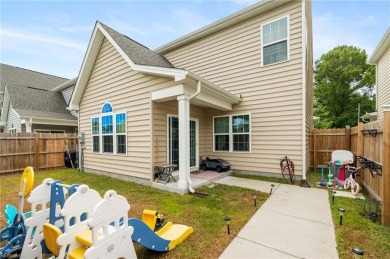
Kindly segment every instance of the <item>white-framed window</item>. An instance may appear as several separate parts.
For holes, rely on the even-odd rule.
[[[98,153],[125,154],[126,154],[127,145],[126,144],[126,113],[122,112],[114,113],[112,105],[110,103],[106,102],[102,107],[100,116],[91,117],[92,148],[93,152]]]
[[[12,122],[11,124],[11,128],[9,129],[9,133],[16,133],[17,132],[16,128]]]
[[[92,129],[92,148],[93,152],[100,152],[100,119],[99,117],[95,117],[91,119]]]
[[[241,115],[237,115],[217,116],[213,117],[213,133],[214,137],[213,140],[214,152],[250,152],[250,146],[251,132],[250,134],[251,123],[250,114],[245,114]]]
[[[265,66],[289,60],[289,16],[286,16],[261,25],[261,30],[262,40],[261,38],[262,46],[262,66]]]

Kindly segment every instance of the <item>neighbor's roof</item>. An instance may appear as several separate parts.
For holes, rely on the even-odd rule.
[[[27,86],[39,89],[50,90],[62,84],[68,80],[68,79],[46,74],[26,69],[4,64],[0,64],[0,82],[1,80],[0,92],[4,92],[5,85],[9,86],[13,85],[20,86]]]
[[[154,50],[160,54],[164,54],[168,52],[173,49],[177,48],[194,41],[205,37],[244,21],[269,11],[273,9],[292,2],[294,0],[263,0],[242,10],[226,17],[208,25],[193,32],[183,36],[160,47]]]
[[[161,67],[174,68],[174,66],[164,57],[156,53],[148,48],[137,42],[118,32],[106,25],[98,21],[100,24],[118,45],[124,52],[134,63],[139,65],[156,66]]]
[[[56,92],[40,89],[22,86],[12,85],[7,85],[7,87],[12,107],[21,117],[48,118],[56,119],[71,120],[75,120],[78,119],[69,112],[66,108],[67,106],[61,92]]]
[[[376,48],[371,56],[369,60],[369,63],[374,64],[378,63],[379,60],[385,52],[387,50],[390,48],[390,28],[389,26],[386,32]]]

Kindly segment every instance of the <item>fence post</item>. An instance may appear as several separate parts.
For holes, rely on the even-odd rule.
[[[317,129],[313,129],[313,166],[314,172],[317,172]]]
[[[39,133],[35,133],[35,171],[39,171]]]
[[[364,131],[364,124],[361,122],[360,121],[358,125],[357,140],[357,150],[356,152],[357,156],[363,156],[364,150],[364,136],[362,132],[363,129]]]
[[[382,203],[382,225],[390,226],[390,158],[389,160],[390,154],[390,105],[384,107],[384,111],[383,142],[383,155],[382,159],[383,163],[382,168],[382,184],[381,188],[382,188],[383,197],[381,197]]]
[[[350,134],[351,130],[349,125],[348,124],[345,128],[345,150],[351,151],[351,141]]]

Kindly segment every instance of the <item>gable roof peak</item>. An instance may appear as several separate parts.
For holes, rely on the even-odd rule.
[[[122,50],[130,59],[134,64],[141,65],[162,67],[171,68],[175,68],[166,58],[143,45],[127,36],[122,34],[101,22],[97,20],[96,24],[101,26],[107,33],[111,38]]]

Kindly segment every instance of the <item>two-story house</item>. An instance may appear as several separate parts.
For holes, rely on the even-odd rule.
[[[149,184],[153,183],[155,163],[165,161],[178,165],[179,176],[176,188],[181,192],[192,189],[190,171],[198,169],[201,157],[220,158],[230,161],[233,172],[280,176],[280,159],[287,155],[295,164],[295,174],[304,179],[309,163],[308,130],[312,128],[312,35],[311,2],[304,0],[265,0],[175,40],[156,49],[151,50],[100,22],[96,22],[69,107],[79,113],[79,129],[84,135],[82,168],[86,171]]]
[[[383,107],[386,105],[390,105],[390,27],[389,27],[382,38],[378,45],[369,59],[369,63],[376,65],[376,116],[378,120],[383,120]]]

